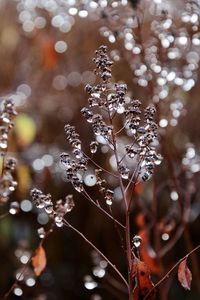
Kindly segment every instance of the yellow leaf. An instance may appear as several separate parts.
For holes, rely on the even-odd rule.
[[[31,178],[30,171],[28,166],[23,164],[19,164],[17,168],[18,187],[18,192],[20,196],[21,197],[25,197],[27,193],[30,188],[31,182]]]
[[[25,114],[19,114],[15,119],[15,131],[18,138],[19,143],[23,146],[28,146],[34,140],[36,133],[36,126],[32,118]]]

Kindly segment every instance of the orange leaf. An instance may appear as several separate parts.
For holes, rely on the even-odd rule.
[[[43,62],[45,67],[50,70],[54,69],[57,66],[58,58],[57,54],[54,48],[54,44],[52,40],[45,40],[45,43],[44,41],[42,50],[43,54]]]
[[[140,248],[140,254],[142,259],[148,266],[152,274],[157,274],[159,273],[159,269],[155,254],[154,250],[153,249],[150,245],[149,240],[149,233],[147,229],[143,229],[138,232],[138,234],[142,239],[142,244]]]
[[[38,276],[39,276],[46,266],[46,254],[44,248],[41,246],[39,246],[36,250],[35,255],[32,259],[32,263],[34,270],[35,275]]]
[[[189,290],[190,290],[192,278],[192,274],[188,267],[187,266],[187,262],[185,258],[179,265],[178,270],[178,279],[181,284],[182,285],[184,289]]]
[[[153,290],[152,289],[154,285],[153,284],[150,278],[150,271],[147,265],[143,262],[138,259],[134,261],[132,276],[136,283],[135,288],[133,292],[133,300],[141,300],[152,290],[152,291],[146,299],[151,300],[153,300],[155,295],[155,290]]]
[[[143,228],[145,225],[145,217],[143,213],[139,213],[136,217],[135,221],[137,226],[140,228]]]
[[[138,183],[135,187],[135,191],[134,189],[135,192],[138,196],[141,195],[142,191],[142,187],[141,183]]]

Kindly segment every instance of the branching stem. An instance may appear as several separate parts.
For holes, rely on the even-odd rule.
[[[148,297],[153,290],[157,287],[164,281],[165,281],[174,270],[180,263],[186,259],[192,254],[199,249],[200,249],[200,244],[197,246],[187,254],[183,257],[180,259],[179,260],[162,278],[162,279],[157,282],[154,286],[146,295],[143,300],[149,299],[148,298]]]
[[[94,249],[103,257],[112,268],[118,275],[127,287],[128,287],[128,284],[126,280],[116,266],[101,252],[91,241],[87,239],[85,235],[82,233],[76,228],[68,222],[69,221],[64,220],[64,225],[68,227],[78,234],[81,237]]]

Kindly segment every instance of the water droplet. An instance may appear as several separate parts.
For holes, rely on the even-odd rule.
[[[5,149],[7,148],[7,140],[2,139],[0,142],[0,148]]]
[[[98,142],[94,141],[90,143],[90,152],[92,153],[96,153],[98,148]]]
[[[37,230],[37,231],[40,238],[43,239],[45,237],[46,233],[43,227],[42,227]]]
[[[56,226],[58,227],[62,227],[63,226],[63,222],[55,222]]]
[[[155,165],[160,165],[162,161],[162,156],[161,155],[157,155],[155,161],[154,160]]]
[[[49,214],[51,214],[53,211],[53,204],[51,203],[46,205],[45,206],[45,211]]]
[[[83,185],[82,182],[78,181],[77,182],[73,182],[73,185],[76,191],[78,191],[80,193],[84,191]]]
[[[73,195],[67,195],[65,199],[65,203],[64,206],[66,210],[66,212],[70,212],[73,208],[75,205],[73,199]]]
[[[59,215],[56,215],[55,219],[55,223],[57,227],[62,227],[63,225],[63,217]]]
[[[173,201],[177,201],[179,197],[177,192],[175,190],[170,193],[170,197]]]
[[[111,206],[112,204],[112,200],[108,198],[107,200],[106,198],[106,204]]]
[[[36,203],[36,207],[40,209],[44,208],[45,204],[44,202],[40,201]]]
[[[84,277],[84,285],[86,289],[91,290],[92,290],[98,286],[98,285],[93,279],[91,276],[88,275]]]
[[[21,296],[23,295],[23,292],[21,288],[17,287],[16,287],[13,292],[14,292],[15,295],[20,297]]]
[[[93,275],[99,278],[103,278],[104,277],[106,273],[105,269],[101,268],[100,266],[96,266],[93,270]]]
[[[9,213],[13,215],[15,215],[19,210],[19,203],[17,202],[11,202],[10,204]]]
[[[37,281],[33,278],[30,278],[26,279],[26,285],[30,287],[34,286],[36,282]]]
[[[76,158],[79,159],[84,156],[83,155],[83,154],[81,150],[76,148],[76,149],[73,150],[73,152]]]
[[[163,233],[161,237],[163,239],[161,240],[167,241],[169,238],[170,237],[168,233]]]
[[[97,181],[96,176],[93,174],[89,174],[85,176],[84,181],[84,182],[87,186],[91,186],[91,187],[95,185]]]
[[[142,238],[140,236],[136,235],[134,236],[132,241],[135,248],[136,248],[140,247],[142,240]]]

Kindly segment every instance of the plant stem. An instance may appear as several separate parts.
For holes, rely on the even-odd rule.
[[[115,222],[122,228],[125,229],[125,226],[117,220],[105,210],[93,200],[85,190],[84,191],[82,194],[83,196],[91,202],[100,210],[107,216]]]
[[[9,212],[7,212],[1,215],[0,216],[0,220],[4,219],[5,217],[9,215]]]
[[[21,272],[18,277],[17,277],[12,285],[8,291],[3,297],[2,299],[4,300],[8,299],[8,298],[13,291],[17,285],[17,283],[21,278],[22,276],[26,271],[28,267],[28,265],[32,259],[35,254],[35,252],[33,252],[25,266],[23,268]],[[39,246],[42,246],[47,237],[53,232],[54,222],[48,232],[46,232],[46,234],[44,238],[40,241]]]
[[[179,260],[162,278],[162,279],[157,282],[154,286],[146,295],[143,300],[149,299],[148,298],[148,297],[153,290],[157,287],[164,281],[165,281],[173,271],[182,261],[186,259],[192,254],[199,249],[200,249],[200,244],[193,249],[187,254],[183,257],[180,259]]]
[[[87,239],[85,235],[79,231],[79,230],[69,223],[68,221],[64,220],[64,225],[68,227],[78,234],[81,237],[94,249],[101,255],[119,276],[127,287],[128,287],[128,284],[126,280],[116,266],[101,252],[91,241]]]
[[[119,178],[119,182],[123,200],[124,200],[125,208],[125,219],[126,223],[125,226],[125,233],[126,249],[126,253],[128,268],[128,286],[129,300],[133,299],[132,298],[132,277],[131,273],[132,265],[132,256],[130,236],[130,217],[129,206],[128,201],[126,197],[125,186],[124,188],[123,180],[119,172],[120,177]],[[112,142],[113,146],[113,150],[117,165],[117,169],[119,170],[120,164],[120,162],[117,151],[117,147],[116,136],[113,129],[112,129],[111,134]],[[113,128],[113,124],[111,115],[109,109],[108,111],[108,115],[110,124],[112,127]]]

